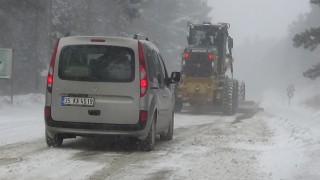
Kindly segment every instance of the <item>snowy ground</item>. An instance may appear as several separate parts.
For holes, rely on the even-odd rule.
[[[280,96],[271,91],[265,93],[262,105],[268,114],[268,124],[274,135],[271,141],[273,145],[264,149],[264,155],[262,160],[262,164],[265,164],[265,168],[267,172],[269,171],[274,179],[320,179],[320,130],[320,110],[311,109],[306,107],[301,103],[305,97],[297,97],[289,104],[284,96]]]
[[[198,115],[185,112],[175,115],[175,128],[174,139],[168,143],[158,140],[155,150],[149,153],[136,151],[133,143],[127,140],[93,139],[81,138],[66,140],[61,148],[47,148],[44,139],[43,104],[43,96],[34,94],[16,97],[14,105],[10,106],[7,102],[8,98],[0,97],[0,179],[149,179],[296,179],[320,179],[320,151],[320,111],[310,110],[294,102],[289,107],[283,98],[272,92],[267,92],[261,104],[265,111],[254,114],[238,114],[232,117],[215,114]]]

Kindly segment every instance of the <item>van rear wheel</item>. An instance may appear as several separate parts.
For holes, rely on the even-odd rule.
[[[56,134],[53,138],[49,136],[47,131],[46,129],[45,134],[46,142],[49,148],[50,147],[59,147],[61,146],[63,142],[63,138],[58,135],[60,134]]]
[[[146,138],[142,140],[138,140],[138,149],[141,151],[149,151],[153,150],[154,146],[155,146],[156,136],[156,124],[154,119],[151,125],[150,129]]]

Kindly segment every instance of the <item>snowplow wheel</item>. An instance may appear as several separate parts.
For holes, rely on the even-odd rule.
[[[233,103],[234,101],[233,96],[234,92],[233,87],[233,81],[228,79],[225,82],[224,88],[223,99],[223,113],[227,115],[233,115],[234,111],[233,110]]]
[[[239,100],[240,100],[244,101],[245,99],[245,84],[243,81],[240,85],[239,90]]]
[[[239,84],[237,80],[234,80],[233,83],[233,98],[232,96],[233,100],[233,104],[232,107],[233,105],[232,109],[234,115],[235,114],[237,110],[238,106],[238,92]]]
[[[63,138],[61,137],[57,134],[53,137],[55,138],[50,137],[46,129],[45,134],[46,142],[49,148],[50,147],[59,147],[61,146],[63,142]]]

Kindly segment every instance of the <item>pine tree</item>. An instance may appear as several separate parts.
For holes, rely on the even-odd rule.
[[[302,33],[295,36],[293,40],[294,40],[294,45],[295,47],[299,47],[303,46],[306,49],[310,49],[311,51],[315,50],[320,43],[320,28],[311,28]]]
[[[147,35],[150,39],[154,41],[161,50],[165,60],[170,63],[168,68],[171,69],[173,63],[179,66],[180,58],[180,54],[186,43],[187,29],[187,21],[198,22],[209,21],[208,15],[211,9],[207,4],[207,0],[115,0],[111,1],[99,0],[0,0],[0,47],[10,48],[14,49],[14,65],[15,85],[16,93],[39,92],[44,92],[44,77],[41,77],[47,69],[48,65],[54,45],[57,39],[64,36],[68,33],[82,35],[102,35],[100,36],[129,35],[139,33]],[[7,82],[0,81],[0,91],[6,92]],[[27,82],[25,77],[28,77]]]
[[[40,42],[41,37],[39,35],[43,33],[43,29],[42,25],[45,23],[43,17],[45,6],[45,1],[29,0],[10,0],[5,1],[0,1],[0,20],[1,24],[0,29],[0,47],[14,49],[13,58],[13,79],[15,89],[14,93],[21,93],[33,91],[40,92],[40,86],[42,86],[38,83],[44,80],[40,78],[40,71],[43,66],[41,60],[43,56],[40,55],[44,50]],[[27,76],[29,80],[25,80]],[[5,85],[0,87],[5,87]]]
[[[133,23],[128,26],[129,33],[138,33],[143,34],[147,36],[155,43],[162,53],[165,62],[167,63],[169,72],[175,70],[175,71],[180,70],[181,66],[181,59],[180,57],[184,47],[187,45],[187,35],[188,31],[187,22],[189,21],[194,23],[198,23],[212,20],[208,16],[212,8],[207,5],[207,0],[149,0],[148,3],[141,6],[140,17],[134,20]]]
[[[311,28],[306,30],[306,31],[299,34],[296,34],[294,38],[293,37],[294,44],[292,44],[296,47],[300,47],[302,46],[306,49],[313,51],[320,45],[320,27],[316,27],[318,28]],[[320,63],[316,65],[315,65],[307,71],[303,73],[304,76],[308,78],[315,79],[320,76]],[[315,4],[320,6],[320,0],[311,0],[311,3]]]

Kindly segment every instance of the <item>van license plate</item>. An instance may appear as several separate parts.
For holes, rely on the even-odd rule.
[[[82,106],[93,107],[94,105],[94,100],[95,102],[94,98],[90,98],[74,97],[70,97],[62,96],[61,99],[61,105],[64,106]]]

